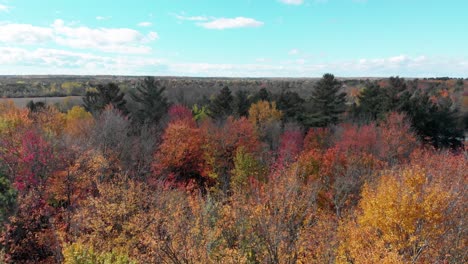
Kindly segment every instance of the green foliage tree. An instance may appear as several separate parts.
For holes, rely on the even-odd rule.
[[[336,124],[339,120],[341,115],[345,110],[346,93],[340,91],[343,85],[331,74],[325,74],[317,83],[315,86],[309,101],[311,107],[311,111],[305,114],[303,118],[303,122],[306,126],[313,127],[325,127],[332,124]]]
[[[121,92],[119,86],[114,83],[109,83],[105,85],[99,84],[95,90],[91,90],[87,91],[83,99],[84,104],[83,105],[87,111],[96,114],[98,114],[104,110],[107,105],[111,104],[115,108],[119,110],[125,114],[127,113],[126,105],[126,101],[124,98],[125,94]]]
[[[207,106],[204,105],[202,106],[201,107],[196,104],[192,107],[193,118],[197,121],[202,121],[206,119],[210,114],[209,110],[208,110]]]
[[[31,113],[37,112],[45,108],[46,106],[44,102],[35,102],[32,100],[28,102],[26,106],[29,110]]]
[[[17,193],[6,176],[1,172],[0,173],[0,223],[4,223],[6,219],[10,216],[11,213],[16,200],[16,197]]]
[[[361,119],[368,119],[373,120],[380,119],[385,117],[386,113],[390,111],[390,99],[387,95],[385,90],[376,83],[372,82],[366,84],[366,86],[362,91],[358,97],[359,101],[359,105],[352,107],[352,113],[356,118]]]
[[[423,141],[432,145],[437,148],[449,147],[452,148],[458,148],[463,145],[462,141],[464,136],[463,132],[463,128],[459,127],[459,119],[460,117],[458,109],[454,107],[453,102],[449,98],[437,104],[433,103],[428,95],[424,93],[417,93],[408,100],[405,100],[402,105],[401,110],[407,114],[412,121],[413,128],[414,128],[419,136]]]
[[[252,177],[258,180],[264,180],[265,169],[258,159],[256,159],[254,155],[245,151],[244,147],[240,147],[237,151],[234,158],[234,168],[231,173],[232,173],[232,177],[231,182],[232,186],[235,188],[241,189],[246,187],[248,183],[248,178]]]
[[[253,99],[253,103],[255,103],[259,101],[271,101],[271,95],[269,91],[266,88],[262,87],[258,92],[254,94]]]
[[[131,91],[130,94],[131,99],[139,104],[139,109],[134,113],[134,117],[140,124],[147,123],[154,124],[159,122],[159,121],[164,115],[167,112],[169,105],[168,101],[164,94],[166,88],[162,86],[161,82],[157,80],[153,77],[147,77],[137,85],[136,89]]]
[[[226,86],[222,88],[220,92],[212,101],[209,107],[210,112],[212,117],[215,119],[219,120],[223,120],[233,113],[233,107],[232,105],[233,101],[233,97],[230,89]]]
[[[248,111],[250,107],[249,92],[245,90],[239,90],[235,93],[234,102],[234,110],[237,116],[240,117],[247,117],[248,115]]]
[[[286,121],[295,121],[299,119],[301,113],[303,113],[305,100],[299,96],[299,94],[295,92],[289,91],[284,92],[284,90],[279,96],[277,103],[278,109],[282,111],[283,113],[283,120]]]
[[[388,98],[387,104],[388,103],[390,109],[395,110],[401,107],[404,100],[409,98],[410,97],[410,93],[408,87],[408,86],[404,78],[397,77],[399,76],[393,77],[393,76],[389,78],[389,86],[385,87],[385,91]]]

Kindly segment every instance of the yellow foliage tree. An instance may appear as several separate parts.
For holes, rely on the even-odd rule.
[[[59,111],[55,106],[49,106],[35,113],[31,113],[31,117],[38,126],[40,126],[47,136],[55,137],[62,134],[65,123],[65,115]]]
[[[8,101],[4,103],[0,103],[0,134],[4,134],[17,133],[21,128],[25,128],[30,126],[32,122],[29,118],[27,109],[20,109],[16,107],[13,101]]]
[[[68,111],[65,117],[66,123],[65,128],[65,132],[69,135],[73,137],[82,137],[87,135],[90,128],[94,122],[93,116],[82,107],[80,106],[75,106]]]
[[[436,248],[449,228],[448,211],[453,195],[444,188],[439,182],[434,180],[420,168],[415,167],[398,173],[390,173],[381,177],[376,187],[365,185],[362,192],[362,199],[359,205],[360,211],[357,215],[355,220],[346,221],[341,228],[342,242],[339,249],[338,258],[338,263],[391,263],[410,262],[415,263],[433,261],[440,257]]]
[[[103,183],[96,183],[99,196],[95,197],[91,197],[84,201],[83,205],[75,215],[74,220],[78,229],[82,231],[77,241],[82,242],[102,252],[110,252],[114,251],[131,256],[138,256],[143,254],[147,251],[140,243],[140,239],[146,229],[155,220],[150,214],[151,205],[154,200],[149,195],[149,191],[143,184],[135,182],[126,178],[125,176],[115,175],[113,180]]]
[[[268,124],[280,120],[282,116],[282,112],[276,108],[276,102],[260,101],[251,105],[249,111],[249,121],[255,125],[256,127],[260,129],[264,127]]]
[[[111,263],[116,264],[136,264],[137,262],[132,260],[124,253],[119,252],[114,250],[112,252],[104,253],[100,253],[96,252],[93,248],[85,245],[81,243],[73,243],[75,244],[65,245],[62,251],[64,259],[63,262],[65,264],[83,264],[87,263],[100,264],[107,264]]]
[[[246,152],[244,148],[240,147],[236,152],[234,159],[234,168],[231,173],[232,173],[232,181],[231,183],[236,190],[240,190],[247,186],[249,177],[259,180],[265,180],[264,177],[266,169],[259,161],[253,154]]]

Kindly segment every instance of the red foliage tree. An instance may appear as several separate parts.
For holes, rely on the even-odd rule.
[[[175,104],[170,107],[168,111],[168,115],[171,122],[177,121],[180,120],[191,120],[193,121],[192,111],[188,108],[185,106],[179,104]]]
[[[54,155],[51,147],[41,136],[38,132],[30,130],[25,133],[22,138],[22,143],[18,152],[19,156],[18,157],[19,169],[18,173],[14,177],[14,186],[21,192],[26,191],[32,188],[43,185],[44,181],[51,169],[51,167],[54,163]]]
[[[210,176],[210,170],[205,159],[205,153],[203,147],[205,143],[205,139],[199,128],[195,126],[190,120],[185,119],[181,119],[172,122],[168,125],[162,137],[162,143],[155,154],[155,160],[153,166],[153,171],[157,176],[158,180],[164,179],[166,183],[180,183],[187,184],[194,181],[201,187],[211,181]],[[166,178],[160,178],[165,174]]]
[[[288,167],[288,165],[296,161],[302,151],[304,140],[302,133],[299,129],[292,128],[284,131],[280,137],[280,144],[277,155],[277,159],[272,168],[272,172],[271,177],[274,177],[282,173],[283,170]]]
[[[239,119],[235,119],[229,116],[223,126],[219,126],[208,120],[203,123],[200,128],[206,140],[207,138],[205,148],[207,157],[220,184],[222,189],[226,192],[229,188],[230,182],[230,174],[234,166],[234,158],[240,148],[246,154],[251,154],[258,156],[261,146],[256,129],[253,124],[243,117]]]
[[[417,138],[411,128],[411,125],[404,114],[396,113],[390,113],[387,117],[384,122],[379,125],[379,144],[380,142],[379,151],[379,156],[383,159],[393,164],[407,160],[413,151],[418,145]]]
[[[18,206],[16,214],[9,219],[9,223],[6,225],[0,241],[5,251],[5,261],[8,263],[59,263],[61,259],[61,250],[59,242],[54,232],[53,226],[51,222],[52,209],[41,196],[37,190],[32,190],[18,198]]]
[[[343,152],[364,153],[372,154],[376,153],[378,136],[377,126],[373,123],[369,123],[371,124],[360,126],[347,124],[341,126],[342,131],[341,136],[336,145]]]
[[[280,146],[278,152],[278,160],[283,163],[287,163],[294,162],[297,158],[299,154],[302,150],[303,144],[303,137],[302,132],[298,129],[291,129],[283,132],[280,138]]]
[[[332,134],[329,128],[311,128],[307,133],[306,137],[304,139],[304,150],[319,149],[323,150],[332,145]]]

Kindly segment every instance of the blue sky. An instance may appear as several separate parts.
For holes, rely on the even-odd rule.
[[[0,74],[88,74],[133,75],[218,76],[235,77],[316,77],[328,72],[345,77],[365,77],[398,75],[408,77],[426,77],[439,76],[468,77],[468,1],[464,0],[242,0],[112,0],[49,0],[45,1],[29,0],[0,0]]]

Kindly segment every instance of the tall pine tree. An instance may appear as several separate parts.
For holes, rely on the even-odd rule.
[[[304,110],[304,104],[305,100],[300,97],[298,93],[290,91],[282,91],[277,100],[277,105],[279,110],[283,111],[283,120],[287,122],[298,121],[299,117]]]
[[[157,124],[167,111],[169,104],[167,99],[164,94],[166,88],[162,85],[160,81],[155,79],[154,77],[147,77],[137,85],[136,89],[131,91],[130,94],[131,99],[136,102],[139,106],[137,110],[133,115],[134,119],[141,124]]]
[[[306,126],[313,127],[325,127],[329,125],[336,124],[339,120],[341,115],[345,110],[346,93],[340,91],[343,85],[331,74],[325,74],[316,84],[309,100],[310,106],[310,111],[304,115],[303,122]]]
[[[249,99],[249,95],[248,91],[244,90],[239,90],[235,93],[234,104],[234,111],[237,113],[235,114],[239,117],[243,117],[241,116],[247,117],[248,115],[248,111],[250,107],[251,104]]]
[[[362,120],[368,121],[372,120],[381,119],[385,117],[387,113],[391,110],[391,98],[389,98],[385,90],[381,87],[375,82],[368,82],[366,86],[362,91],[358,97],[359,101],[359,105],[353,107],[352,112],[355,117]]]
[[[232,94],[230,90],[227,86],[223,87],[220,92],[212,101],[209,107],[209,110],[210,114],[214,119],[219,120],[223,120],[233,113],[233,98]]]
[[[447,147],[455,149],[459,148],[463,146],[464,134],[463,128],[459,124],[460,113],[453,103],[449,97],[444,101],[437,103],[432,102],[428,94],[422,93],[417,93],[405,102],[404,101],[400,110],[406,113],[411,119],[413,127],[423,142],[431,144],[436,148],[443,148]]]

